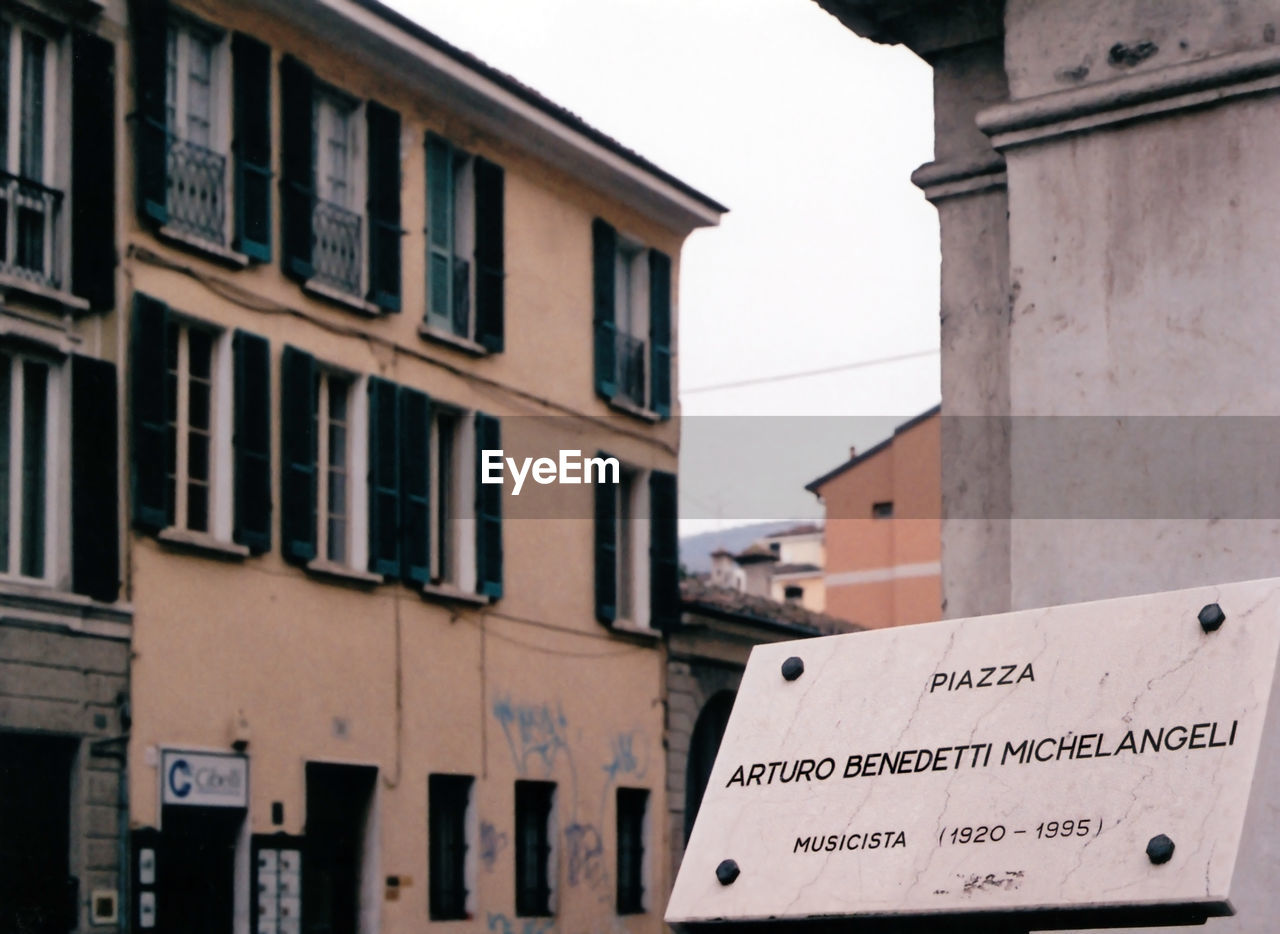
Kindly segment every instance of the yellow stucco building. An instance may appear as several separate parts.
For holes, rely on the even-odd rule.
[[[129,883],[124,905],[135,928],[169,932],[405,932],[429,929],[517,932],[659,931],[667,880],[662,626],[679,615],[675,585],[676,297],[681,244],[692,229],[715,224],[725,209],[530,90],[371,0],[107,2],[97,28],[116,42],[120,103],[119,312],[104,325],[122,371],[122,474],[128,485],[122,576],[133,614],[132,727],[128,742]],[[512,458],[611,455],[621,467],[616,483],[572,484],[486,484],[485,450]]]

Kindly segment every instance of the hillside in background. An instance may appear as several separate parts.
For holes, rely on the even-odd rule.
[[[708,573],[711,568],[710,553],[722,547],[736,554],[760,538],[798,525],[796,520],[754,523],[680,538],[680,562],[690,574]]]

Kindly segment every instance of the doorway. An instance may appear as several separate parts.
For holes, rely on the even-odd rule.
[[[362,890],[365,883],[365,860],[377,769],[370,766],[306,763],[306,814],[302,917],[305,934],[358,934],[361,929]]]
[[[165,931],[186,934],[233,934],[236,847],[245,814],[243,809],[231,808],[165,805],[162,812],[163,856],[157,862],[158,917]]]

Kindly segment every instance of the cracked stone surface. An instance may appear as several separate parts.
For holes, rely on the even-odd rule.
[[[1221,911],[1228,903],[1280,645],[1280,578],[756,647],[753,652],[668,906],[667,920],[755,919],[1194,904]],[[1172,861],[1155,867],[1145,855],[1146,841],[1163,832],[1177,844]],[[1220,630],[1205,634],[1196,616],[1210,602],[1220,603],[1228,619]],[[778,677],[780,663],[792,654],[804,659],[805,675],[793,683]],[[731,857],[742,869],[734,885],[720,886],[714,868]]]

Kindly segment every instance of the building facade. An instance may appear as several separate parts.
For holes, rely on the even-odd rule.
[[[800,605],[818,614],[824,607],[823,569],[824,559],[823,531],[819,525],[801,524],[761,538],[737,554],[720,547],[711,553],[711,568],[707,579],[712,585],[766,598],[776,602]]]
[[[160,2],[25,0],[0,11],[6,102],[1,407],[9,572],[0,576],[4,806],[0,928],[41,931],[358,932],[423,930],[435,922],[474,931],[659,931],[667,878],[662,632],[677,620],[675,309],[681,244],[692,229],[716,224],[724,208],[520,84],[371,0]],[[528,456],[575,469],[581,483],[516,489],[512,469]],[[22,809],[50,853],[36,855],[7,821]]]
[[[841,618],[856,619],[870,629],[936,620],[942,617],[941,566],[941,475],[940,454],[941,418],[936,407],[900,425],[888,439],[861,453],[852,450],[848,461],[805,486],[824,504],[826,560],[824,579],[828,612]]]
[[[819,0],[822,5],[863,37],[905,44],[931,64],[935,80],[935,159],[912,176],[939,211],[941,237],[943,586],[947,616],[958,617],[1275,575],[1279,525],[1268,430],[1280,398],[1266,374],[1280,358],[1280,329],[1270,299],[1280,285],[1273,224],[1263,206],[1280,185],[1274,160],[1280,67],[1273,5],[1253,4],[985,0],[939,6],[872,0]],[[1272,717],[1253,785],[1232,895],[1235,917],[1208,921],[1211,931],[1260,933],[1275,928],[1280,855],[1270,841],[1280,781],[1280,736]]]

